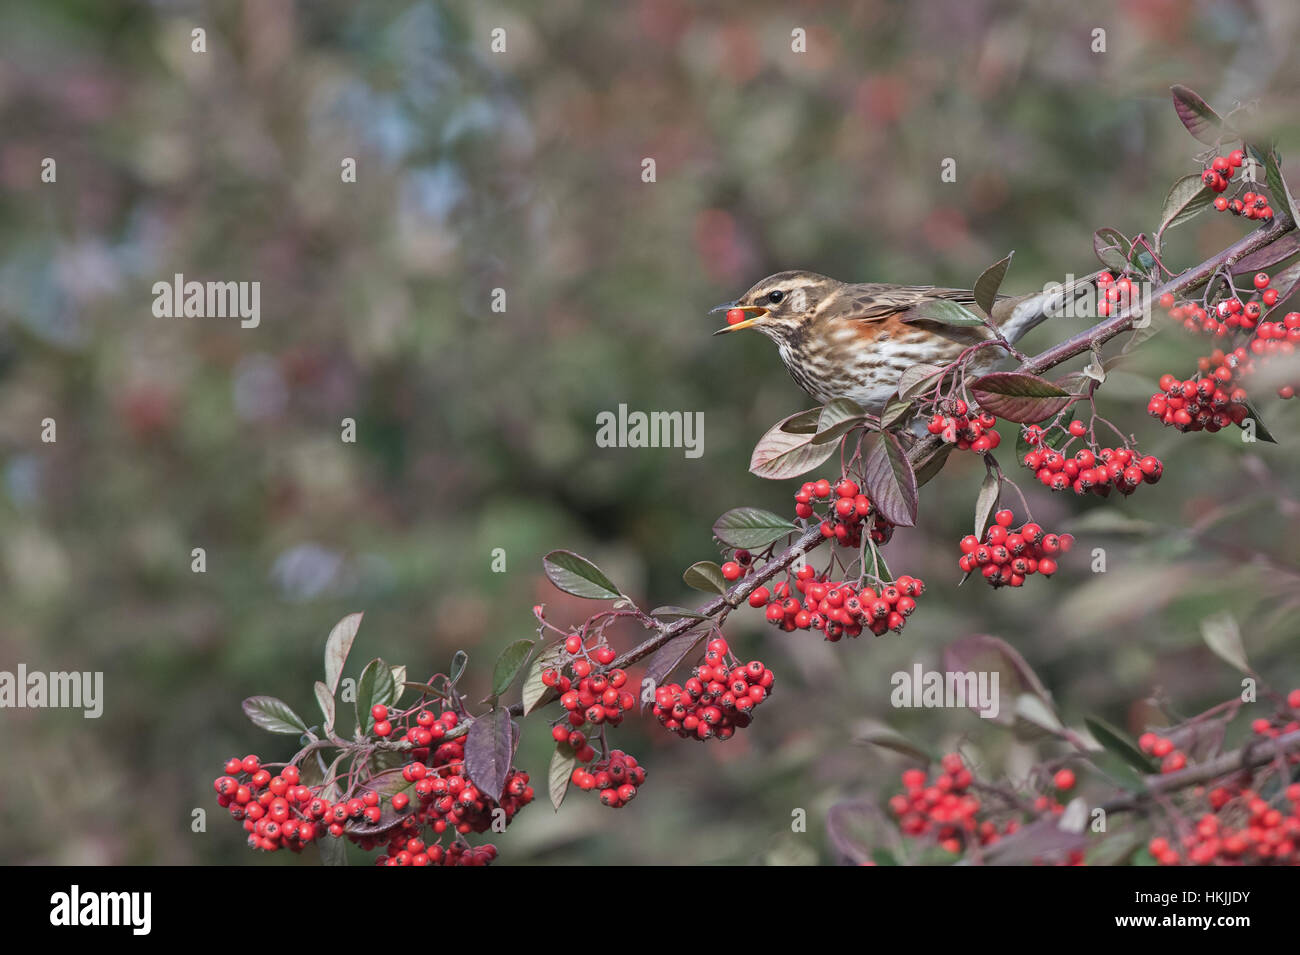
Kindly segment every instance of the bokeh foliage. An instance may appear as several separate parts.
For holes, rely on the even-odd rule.
[[[209,782],[226,756],[282,746],[245,722],[238,700],[271,692],[307,712],[325,633],[345,612],[366,611],[357,651],[431,674],[463,646],[484,692],[496,653],[531,630],[530,606],[543,599],[557,621],[588,610],[545,584],[539,556],[554,547],[581,549],[648,606],[689,601],[680,570],[715,554],[708,529],[718,513],[741,503],[788,511],[793,488],[747,475],[749,448],[773,421],[808,404],[760,337],[712,340],[706,309],[775,270],[805,266],[847,279],[962,285],[1014,248],[1008,292],[1091,270],[1093,229],[1153,230],[1165,191],[1197,149],[1169,108],[1168,85],[1184,81],[1219,106],[1257,98],[1285,159],[1299,148],[1295,4],[1152,1],[1079,5],[998,2],[688,3],[684,0],[521,3],[94,3],[54,0],[0,11],[0,456],[0,666],[105,671],[105,716],[23,710],[0,714],[7,796],[0,804],[0,858],[12,862],[259,863],[213,803]],[[1082,546],[1057,577],[1013,593],[957,588],[955,539],[967,530],[982,468],[958,459],[925,491],[922,524],[888,545],[890,567],[931,583],[906,636],[836,646],[771,632],[754,615],[737,614],[729,638],[778,670],[778,692],[751,729],[724,745],[695,746],[629,726],[621,743],[649,765],[649,784],[634,805],[615,814],[575,794],[556,817],[541,798],[499,842],[503,862],[816,862],[830,859],[820,826],[828,804],[894,784],[898,759],[853,743],[862,720],[884,720],[937,749],[964,737],[1013,774],[1029,751],[965,713],[891,711],[888,676],[970,632],[998,633],[1021,650],[1074,721],[1093,713],[1134,729],[1156,693],[1185,715],[1235,692],[1237,679],[1202,646],[1199,621],[1224,608],[1238,616],[1254,664],[1282,687],[1296,684],[1296,410],[1264,402],[1278,447],[1162,431],[1142,410],[1158,373],[1187,366],[1193,347],[1166,334],[1104,388],[1104,407],[1168,465],[1161,485],[1113,505],[1027,491],[1040,521],[1074,527]],[[150,286],[179,272],[190,278],[262,282],[262,325],[152,317]],[[618,407],[705,412],[705,454],[595,447],[595,415]],[[1207,213],[1170,240],[1171,261],[1189,265],[1240,235],[1243,224]],[[542,778],[550,739],[529,722],[518,762]],[[1050,321],[1027,341],[1031,350],[1083,326]],[[789,834],[791,808],[809,810],[811,833]],[[1106,547],[1108,573],[1090,574],[1086,553]],[[190,573],[191,547],[207,549],[207,574]],[[340,183],[341,158],[357,159],[359,182]],[[808,53],[789,52],[794,26],[808,30]],[[207,833],[189,831],[194,807],[210,810]],[[39,442],[43,417],[57,419],[58,443]],[[57,184],[38,181],[45,156],[58,160]],[[207,54],[189,52],[193,27],[207,29]],[[356,418],[358,443],[339,441],[342,418]],[[488,51],[495,26],[507,29],[507,53]],[[493,548],[506,549],[508,573],[489,572]],[[957,159],[957,183],[939,181],[943,158]],[[1107,53],[1090,52],[1093,28],[1107,29]],[[641,182],[642,158],[656,158],[657,182]],[[492,289],[506,289],[507,312],[490,311]]]

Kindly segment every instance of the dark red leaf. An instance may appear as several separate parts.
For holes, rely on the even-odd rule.
[[[919,496],[917,478],[907,457],[896,437],[888,432],[881,432],[866,462],[863,476],[867,494],[880,514],[887,520],[899,526],[914,526],[919,506]]]
[[[659,649],[650,657],[644,677],[650,680],[653,687],[658,687],[697,646],[705,638],[706,632],[692,630],[675,637]]]
[[[1000,418],[1019,423],[1036,423],[1072,404],[1077,398],[1046,379],[1022,372],[1000,372],[983,376],[972,383],[971,391],[981,408]]]
[[[504,789],[512,758],[515,732],[508,710],[504,708],[495,708],[487,714],[474,720],[466,736],[465,751],[465,767],[470,780],[484,793],[498,800]]]
[[[1208,145],[1216,145],[1222,137],[1223,121],[1213,109],[1197,94],[1187,87],[1176,84],[1171,89],[1175,109],[1180,119],[1191,134],[1200,141]]]

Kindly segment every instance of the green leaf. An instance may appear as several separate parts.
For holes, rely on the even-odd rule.
[[[1160,237],[1169,229],[1188,221],[1207,208],[1213,201],[1215,193],[1204,185],[1200,175],[1190,174],[1181,178],[1174,183],[1166,197],[1161,216],[1161,223],[1156,234]]]
[[[971,391],[981,409],[1006,420],[1019,423],[1035,423],[1057,413],[1077,400],[1077,396],[1071,395],[1054,384],[1038,376],[1020,372],[998,372],[982,376],[971,383]]]
[[[816,433],[822,410],[821,406],[794,414],[784,419],[775,427],[790,434],[804,434],[811,435]]]
[[[987,321],[964,306],[946,299],[931,299],[904,313],[900,318],[907,323],[924,320],[946,325],[962,327],[977,326],[987,327]]]
[[[1254,422],[1254,431],[1256,439],[1269,443],[1277,443],[1276,439],[1265,425],[1252,399],[1248,399],[1244,404],[1249,413],[1247,418],[1243,420],[1242,425],[1246,420],[1250,420]]]
[[[369,734],[375,722],[371,713],[372,707],[379,704],[388,705],[397,693],[397,686],[393,681],[392,668],[380,658],[375,658],[366,665],[357,683],[355,706],[357,726],[365,736]]]
[[[865,557],[867,565],[865,571],[868,576],[873,576],[883,581],[890,581],[894,578],[877,546],[874,550],[869,546],[865,553]]]
[[[568,743],[557,743],[550,764],[548,774],[548,789],[553,808],[558,811],[563,802],[568,790],[573,771],[576,765],[576,753]]]
[[[325,683],[331,695],[336,692],[345,663],[356,637],[363,615],[362,613],[354,613],[345,617],[336,624],[327,638],[324,655]]]
[[[1203,640],[1216,655],[1240,671],[1248,674],[1252,672],[1248,662],[1239,628],[1235,619],[1230,612],[1225,611],[1205,619],[1201,623],[1201,632]]]
[[[1033,693],[1023,693],[1016,697],[1014,711],[1016,716],[1027,721],[1035,726],[1053,733],[1061,731],[1063,727],[1058,716],[1049,704],[1041,697]]]
[[[996,472],[992,470],[987,470],[979,491],[975,508],[974,533],[976,538],[982,539],[984,531],[997,503],[1000,492],[1001,481]]]
[[[900,400],[907,401],[926,391],[934,389],[939,384],[938,377],[944,370],[941,366],[921,363],[911,365],[903,371],[899,378],[898,385],[898,393]]]
[[[984,271],[974,285],[973,293],[976,303],[983,311],[987,315],[991,316],[993,306],[997,298],[997,294],[1005,276],[1014,253],[1014,251]]]
[[[722,575],[720,566],[710,561],[700,561],[690,566],[683,574],[683,580],[685,584],[693,589],[707,593],[718,594],[724,594],[727,589],[727,583]]]
[[[1265,171],[1265,182],[1275,205],[1284,207],[1294,220],[1300,221],[1300,213],[1297,209],[1293,198],[1282,174],[1278,155],[1276,150],[1272,145],[1265,149],[1253,144],[1247,144],[1247,149],[1257,161],[1263,164]]]
[[[1089,717],[1084,720],[1085,724],[1094,737],[1105,750],[1119,758],[1143,776],[1152,772],[1152,762],[1130,741],[1124,733],[1101,719]]]
[[[592,563],[584,557],[567,550],[553,550],[542,559],[546,575],[558,589],[576,596],[592,599],[615,599],[622,595],[617,587]]]
[[[395,665],[390,668],[395,689],[393,697],[388,701],[388,705],[392,706],[398,702],[404,693],[407,673],[407,667],[404,665]]]
[[[913,413],[913,402],[894,398],[890,400],[881,413],[879,423],[882,429],[888,428]]]
[[[453,687],[458,683],[466,668],[469,660],[468,654],[462,650],[457,650],[453,656],[450,668],[447,682],[449,687]]]
[[[1064,432],[1053,432],[1049,435],[1045,435],[1040,438],[1040,443],[1036,446],[1028,444],[1024,437],[1023,429],[1018,429],[1017,436],[1017,451],[1019,463],[1023,464],[1023,458],[1029,451],[1049,447],[1057,449],[1067,441],[1070,436]]]
[[[763,548],[797,530],[791,521],[764,509],[749,507],[731,509],[719,517],[712,528],[714,535],[724,544],[730,547],[753,550]]]
[[[1149,277],[1152,270],[1155,266],[1155,260],[1149,249],[1135,242],[1132,247],[1128,260],[1129,265],[1144,276]]]
[[[285,735],[300,735],[309,731],[306,723],[283,701],[272,696],[255,696],[243,700],[242,710],[255,725],[270,732]]]
[[[1094,233],[1094,250],[1100,262],[1112,271],[1121,272],[1126,268],[1132,244],[1121,232],[1109,227],[1103,227]]]
[[[835,441],[866,420],[865,410],[850,398],[836,398],[824,406],[820,415],[816,433],[813,439],[813,444],[822,444]]]
[[[932,754],[890,727],[882,724],[875,724],[861,730],[854,737],[855,741],[893,751],[925,763],[933,762]]]
[[[405,780],[400,767],[392,767],[377,772],[366,781],[366,789],[380,795],[380,819],[373,823],[363,819],[352,820],[345,825],[347,833],[358,836],[369,837],[379,836],[400,824],[402,820],[412,814],[411,804],[419,805],[414,798],[405,810],[398,812],[392,807],[391,800],[394,795],[404,792],[410,793],[416,782]],[[397,756],[401,761],[405,761],[400,754],[385,754]]]
[[[1217,145],[1224,135],[1224,123],[1217,113],[1197,94],[1183,85],[1175,84],[1171,89],[1174,105],[1179,118],[1191,134],[1198,140],[1207,145]]]
[[[867,460],[863,475],[866,492],[877,510],[885,519],[898,526],[914,526],[919,506],[919,495],[917,478],[907,457],[896,437],[891,432],[881,432]]]
[[[916,470],[916,479],[918,487],[927,483],[941,471],[955,445],[951,444],[942,444],[932,453],[925,458]]]
[[[315,695],[324,718],[324,728],[327,734],[333,729],[335,722],[335,701],[334,696],[325,683],[317,680],[314,684]]]
[[[526,662],[535,644],[527,639],[521,639],[509,645],[501,654],[494,665],[492,689],[492,697],[499,698],[509,688]]]
[[[542,683],[542,675],[546,670],[554,668],[558,669],[565,656],[562,641],[556,641],[546,648],[534,659],[524,680],[522,688],[523,715],[527,716],[537,708],[551,688]]]
[[[759,441],[751,456],[749,471],[759,477],[776,480],[783,480],[801,475],[819,466],[835,453],[836,445],[832,443],[818,445],[813,443],[814,433],[790,433],[782,428],[791,418],[774,425]]]

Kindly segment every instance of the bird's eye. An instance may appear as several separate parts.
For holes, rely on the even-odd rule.
[[[770,292],[767,297],[770,302],[774,304],[780,303],[784,297],[784,292],[780,290],[775,290]]]

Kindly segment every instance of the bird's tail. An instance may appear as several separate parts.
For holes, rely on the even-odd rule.
[[[994,304],[992,316],[1007,340],[1014,343],[1055,313],[1074,298],[1080,288],[1092,284],[1100,271],[1041,292],[1001,299]]]

